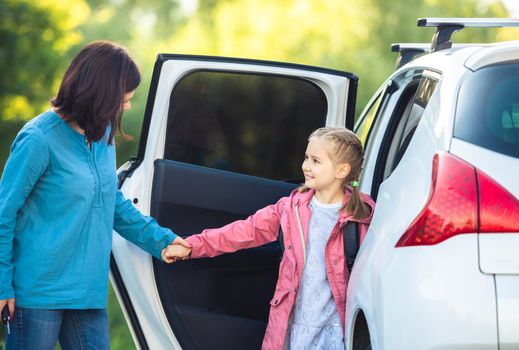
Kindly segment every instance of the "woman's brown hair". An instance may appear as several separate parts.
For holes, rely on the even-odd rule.
[[[74,121],[82,128],[88,141],[97,141],[105,135],[108,127],[111,127],[108,141],[111,145],[117,129],[124,135],[121,126],[122,111],[124,95],[136,89],[140,82],[141,76],[136,64],[124,48],[116,44],[106,41],[95,41],[82,48],[73,59],[63,77],[57,96],[51,100],[51,104],[62,117],[68,122]]]
[[[360,220],[369,216],[371,209],[360,197],[360,193],[358,187],[358,183],[364,160],[364,153],[361,141],[352,131],[341,127],[326,127],[315,130],[308,138],[309,142],[313,138],[321,138],[330,141],[333,145],[334,152],[329,156],[338,164],[344,164],[346,163],[350,165],[350,171],[348,175],[344,180],[343,186],[346,188],[351,188],[351,194],[349,200],[341,210],[345,211],[351,215],[355,219]],[[299,189],[303,192],[309,189],[304,186]],[[357,183],[352,186],[353,182]]]

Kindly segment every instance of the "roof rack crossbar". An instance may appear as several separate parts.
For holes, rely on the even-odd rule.
[[[392,43],[391,46],[391,51],[394,52],[404,52],[410,50],[414,50],[422,52],[428,52],[430,48],[430,44],[428,43]]]
[[[419,18],[417,21],[417,25],[421,27],[437,27],[436,33],[434,34],[430,51],[434,52],[453,47],[452,46],[451,37],[455,32],[467,27],[491,28],[492,27],[519,27],[519,19],[503,18]]]
[[[397,69],[416,58],[417,56],[429,51],[430,46],[429,44],[415,43],[395,43],[391,45],[391,52],[399,52],[399,55],[396,61],[395,69]]]

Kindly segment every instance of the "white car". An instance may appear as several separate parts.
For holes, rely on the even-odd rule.
[[[377,206],[369,232],[356,260],[348,289],[346,343],[348,349],[360,349],[371,344],[372,349],[519,349],[519,192],[519,41],[489,45],[445,49],[417,58],[398,70],[384,83],[363,112],[355,130],[366,139],[366,163],[361,182],[361,189],[376,198]],[[446,20],[429,21],[428,25],[443,25],[442,30],[450,30]],[[475,24],[470,21],[451,21],[450,27]],[[497,24],[489,20],[476,25]]]
[[[441,20],[432,51],[399,68],[379,89],[354,125],[367,150],[360,189],[376,199],[377,207],[369,232],[358,254],[349,283],[345,345],[347,349],[519,349],[519,341],[519,141],[519,42],[449,48],[453,30],[480,23]],[[178,55],[159,55],[154,70],[137,157],[119,170],[123,192],[144,213],[154,216],[160,224],[186,236],[242,218],[286,195],[303,180],[300,168],[309,132],[324,125],[353,127],[357,79],[352,73],[291,64],[227,58]],[[210,259],[195,259],[168,265],[157,260],[114,233],[111,278],[137,346],[142,349],[260,349],[282,252],[279,242]]]

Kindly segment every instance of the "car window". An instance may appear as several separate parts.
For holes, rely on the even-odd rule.
[[[438,77],[431,77],[424,74],[416,88],[416,82],[411,82],[407,88],[410,92],[415,91],[413,98],[402,101],[404,108],[393,135],[390,141],[390,145],[385,166],[383,179],[389,177],[398,165],[404,154],[420,121],[426,107],[437,85]]]
[[[327,100],[322,90],[312,82],[303,79],[283,76],[209,71],[197,71],[187,75],[179,82],[171,93],[164,158],[178,161],[245,174],[280,180],[288,180],[301,178],[300,164],[303,158],[308,136],[315,129],[325,125],[327,110]]]
[[[484,68],[473,73],[463,81],[459,94],[454,131],[454,136],[490,150],[514,157],[519,157],[519,88],[519,63],[515,63],[498,65]]]

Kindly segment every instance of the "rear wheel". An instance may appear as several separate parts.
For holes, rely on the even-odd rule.
[[[365,317],[363,312],[361,310],[356,319],[353,337],[353,343],[352,350],[371,350],[372,348],[371,344],[369,331]]]

